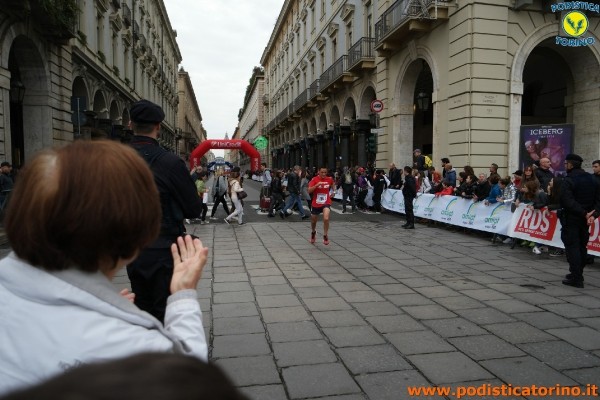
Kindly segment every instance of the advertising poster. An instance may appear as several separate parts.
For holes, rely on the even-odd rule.
[[[519,169],[524,170],[526,166],[530,165],[542,158],[549,158],[551,163],[551,171],[556,175],[564,175],[566,172],[564,165],[564,157],[568,154],[572,152],[572,141],[574,129],[574,125],[570,124],[560,124],[558,125],[525,125],[521,126],[520,135]]]

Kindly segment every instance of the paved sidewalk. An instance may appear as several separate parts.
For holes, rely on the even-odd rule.
[[[600,384],[600,269],[597,264],[586,269],[584,290],[561,285],[561,280],[568,268],[564,257],[535,256],[528,249],[492,245],[488,238],[419,225],[413,232],[399,228],[403,221],[391,215],[388,222],[332,222],[329,246],[323,246],[319,231],[316,245],[308,243],[309,225],[301,222],[251,223],[242,226],[196,225],[192,228],[210,249],[210,259],[199,288],[212,361],[227,371],[233,381],[254,399],[408,399],[406,386],[421,385],[531,385],[543,386]],[[127,277],[120,275],[118,283],[127,285]]]

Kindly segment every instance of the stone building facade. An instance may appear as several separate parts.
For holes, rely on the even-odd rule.
[[[20,167],[36,150],[78,139],[109,138],[127,140],[128,110],[131,103],[143,97],[162,105],[166,115],[161,131],[160,142],[164,147],[176,151],[177,71],[181,56],[172,27],[162,0],[59,0],[51,2],[39,0],[6,0],[0,10],[0,156]]]
[[[255,140],[263,134],[264,122],[264,108],[263,104],[264,88],[264,76],[260,75],[256,75],[251,85],[247,101],[242,110],[239,120],[238,126],[240,139],[245,140],[254,145]],[[250,170],[250,158],[244,153],[239,151],[239,165],[242,171]],[[261,156],[261,160],[265,160],[269,150],[258,150]]]
[[[178,73],[178,95],[177,130],[177,151],[180,156],[186,160],[188,160],[191,153],[199,144],[207,138],[207,134],[202,124],[202,117],[197,100],[189,74],[182,66]],[[205,165],[209,162],[205,154],[201,164]]]
[[[519,133],[523,125],[575,126],[570,148],[590,162],[600,155],[600,76],[599,14],[597,2],[559,2],[551,0],[397,0],[287,0],[284,4],[261,61],[265,69],[266,94],[268,101],[265,131],[271,139],[271,154],[275,165],[286,166],[296,163],[312,166],[325,165],[331,168],[347,165],[365,165],[372,161],[382,169],[391,161],[399,165],[412,165],[412,149],[420,148],[438,164],[441,157],[449,157],[456,166],[471,165],[484,172],[492,162],[500,164],[500,174],[507,174],[520,167],[524,144]],[[576,40],[566,34],[563,25],[573,7],[581,7],[585,6],[575,18],[587,20],[585,33]],[[537,153],[549,149],[554,138],[540,127]],[[383,109],[377,114],[370,109],[375,98],[383,103]]]

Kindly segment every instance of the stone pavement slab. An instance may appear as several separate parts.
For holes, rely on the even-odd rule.
[[[237,386],[253,399],[312,399],[363,400],[408,398],[407,386],[496,384],[583,385],[596,382],[600,372],[600,268],[586,270],[586,289],[565,288],[560,281],[566,270],[565,257],[536,256],[524,249],[492,244],[484,234],[467,234],[421,225],[411,233],[399,228],[404,220],[391,213],[382,221],[344,221],[345,216],[335,214],[332,218],[330,246],[307,243],[309,228],[306,223],[289,219],[264,222],[249,222],[242,227],[226,227],[219,224],[193,226],[195,235],[208,238],[211,256],[199,288],[212,361],[223,368]],[[119,285],[127,285],[126,276],[119,278]]]

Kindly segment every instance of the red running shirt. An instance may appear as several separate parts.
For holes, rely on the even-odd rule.
[[[333,188],[334,184],[333,178],[327,177],[323,179],[317,175],[309,182],[308,187],[312,187],[316,185],[320,182],[324,182],[324,184],[319,187],[315,188],[312,194],[312,207],[320,208],[326,205],[331,205],[330,190]]]

